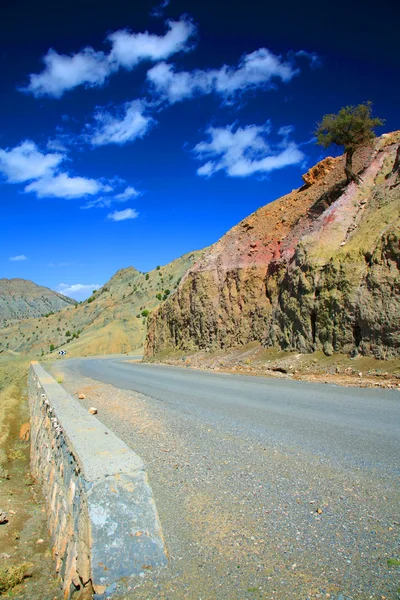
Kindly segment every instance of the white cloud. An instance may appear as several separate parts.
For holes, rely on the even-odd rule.
[[[192,150],[198,159],[207,161],[197,170],[197,175],[209,177],[219,171],[225,171],[227,175],[234,177],[244,177],[259,173],[267,173],[291,165],[298,164],[304,159],[304,155],[295,143],[288,139],[289,128],[281,128],[279,135],[283,135],[283,139],[279,144],[272,146],[268,143],[266,138],[271,129],[270,123],[261,126],[251,125],[242,128],[231,125],[224,128],[209,127],[206,132],[210,138],[209,142],[201,142]]]
[[[289,62],[271,52],[265,48],[261,48],[251,53],[244,55],[237,67],[224,65],[219,69],[200,70],[176,72],[173,66],[163,62],[156,65],[148,71],[147,77],[153,87],[154,91],[165,99],[172,103],[197,95],[207,94],[214,92],[228,100],[238,93],[255,88],[267,88],[273,86],[272,81],[278,79],[286,83],[292,79],[299,71]]]
[[[56,153],[43,154],[39,151],[35,143],[30,140],[26,140],[19,145],[11,149],[0,149],[0,171],[7,179],[8,183],[18,183],[47,176],[55,169],[64,158],[64,154]]]
[[[92,144],[97,146],[115,143],[121,145],[143,137],[156,121],[152,117],[143,115],[146,109],[144,103],[139,100],[136,100],[123,105],[122,116],[114,116],[107,112],[99,111],[94,115],[97,123],[93,128],[89,138]],[[88,126],[89,131],[91,126]]]
[[[141,195],[141,192],[137,191],[134,187],[130,186],[128,186],[123,192],[116,195],[115,199],[122,202],[129,200],[129,199],[137,197]]]
[[[25,255],[21,254],[21,255],[14,256],[9,258],[10,261],[23,261],[27,260],[27,257]]]
[[[81,300],[85,299],[91,295],[93,290],[97,290],[102,286],[98,284],[70,284],[60,283],[57,289],[58,292],[62,294],[73,298],[77,300]]]
[[[35,143],[30,140],[26,140],[14,148],[0,149],[0,174],[6,177],[7,183],[14,183],[31,182],[23,188],[25,192],[35,192],[39,198],[44,197],[75,198],[102,193],[112,192],[114,188],[99,181],[91,178],[70,176],[67,172],[60,172],[58,168],[59,164],[66,159],[66,155],[59,153],[41,153]]]
[[[98,180],[82,177],[71,177],[66,173],[60,173],[60,174],[40,179],[31,183],[25,187],[25,192],[35,192],[39,198],[46,197],[54,197],[70,199],[82,197],[88,195],[93,195],[103,191],[111,191],[110,187],[103,184]]]
[[[109,75],[123,67],[130,70],[141,61],[146,60],[155,61],[165,59],[178,52],[190,50],[191,46],[188,42],[194,33],[195,28],[192,22],[183,16],[180,21],[167,21],[168,31],[164,36],[159,36],[148,33],[132,33],[127,30],[119,30],[106,37],[112,46],[111,50],[108,54],[100,51],[96,51],[91,47],[86,47],[75,54],[69,55],[58,54],[54,49],[49,49],[43,60],[45,66],[42,72],[29,75],[29,83],[24,87],[20,87],[20,91],[31,93],[36,97],[47,95],[58,99],[67,91],[81,85],[91,87],[103,85]]]
[[[21,91],[30,92],[36,97],[47,95],[57,98],[61,97],[65,91],[73,88],[79,85],[85,84],[89,86],[95,86],[102,85],[107,77],[113,69],[106,55],[102,52],[95,52],[90,46],[82,50],[78,53],[71,56],[59,54],[51,48],[43,58],[45,67],[42,73],[29,75],[30,83],[24,88],[20,88]]]
[[[108,40],[112,41],[112,49],[110,55],[110,61],[127,69],[132,69],[135,65],[141,61],[146,60],[156,61],[165,59],[174,54],[181,51],[188,51],[191,47],[188,42],[195,32],[195,27],[189,19],[182,17],[180,21],[167,20],[168,32],[163,36],[154,35],[147,32],[141,33],[131,33],[127,30],[120,30],[113,33],[108,36]]]
[[[135,209],[127,208],[127,209],[119,211],[115,211],[111,213],[106,217],[116,222],[130,219],[134,219],[138,217],[138,213]]]

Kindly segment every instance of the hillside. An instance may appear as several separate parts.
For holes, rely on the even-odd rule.
[[[0,279],[0,328],[6,327],[14,323],[19,323],[22,319],[40,317],[49,313],[58,311],[62,309],[75,304],[75,300],[71,299],[45,287],[38,285],[31,281],[17,278],[13,279]]]
[[[344,157],[324,159],[303,176],[304,186],[261,208],[233,228],[205,253],[188,271],[181,281],[176,294],[160,306],[149,318],[146,346],[146,357],[164,357],[177,350],[185,352],[225,350],[258,341],[263,347],[305,353],[321,350],[327,355],[338,352],[371,356],[379,359],[400,356],[400,277],[400,172],[400,131],[376,138],[373,146],[360,149],[354,157],[354,167],[363,179],[360,185],[346,184],[344,173]]]
[[[180,279],[191,265],[201,256],[201,252],[194,252],[185,255],[166,265],[155,269],[147,274],[142,273],[131,267],[118,271],[101,289],[97,291],[85,302],[65,308],[59,312],[35,319],[27,319],[3,329],[0,341],[0,352],[6,355],[25,354],[40,356],[50,353],[50,348],[60,348],[68,350],[68,355],[77,356],[128,352],[142,346],[144,341],[148,311],[154,309],[170,295],[174,294]]]

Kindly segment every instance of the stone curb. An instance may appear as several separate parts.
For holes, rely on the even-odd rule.
[[[157,511],[141,458],[95,417],[91,415],[71,396],[36,362],[32,362],[29,374],[29,400],[31,416],[31,472],[41,483],[48,509],[48,523],[53,542],[53,554],[56,561],[56,569],[62,580],[65,600],[79,591],[79,598],[102,598],[110,596],[120,578],[143,574],[146,569],[164,566],[167,562],[165,547]]]

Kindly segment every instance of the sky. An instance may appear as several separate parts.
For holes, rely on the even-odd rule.
[[[62,3],[46,0],[2,0],[0,31],[0,189],[1,216],[0,277],[28,279],[82,301],[121,268],[133,266],[143,273],[189,252],[210,245],[251,212],[302,185],[301,174],[325,156],[341,154],[338,148],[325,150],[315,144],[313,132],[324,114],[337,112],[341,107],[372,100],[375,115],[387,120],[377,133],[399,129],[400,65],[397,46],[400,5],[392,0],[324,3],[291,1],[277,3],[255,0],[222,2],[170,0],[141,2],[76,0]]]

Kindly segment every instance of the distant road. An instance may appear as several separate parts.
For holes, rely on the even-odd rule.
[[[398,571],[389,561],[398,558],[399,505],[400,393],[396,390],[360,389],[276,379],[216,373],[173,367],[128,362],[126,357],[60,360],[56,366],[66,374],[63,384],[75,397],[81,390],[85,395],[83,407],[96,406],[100,420],[114,431],[144,459],[161,521],[170,559],[167,569],[147,573],[140,583],[121,591],[120,600],[309,600],[319,598],[363,600],[367,598],[397,599]]]
[[[400,472],[399,456],[400,442],[400,392],[396,390],[386,390],[342,387],[333,385],[309,383],[270,378],[224,374],[151,364],[132,363],[120,358],[94,359],[74,359],[67,362],[70,370],[122,389],[133,390],[148,395],[174,409],[212,415],[216,422],[226,419],[236,422],[237,427],[262,439],[266,437],[280,443],[295,444],[309,451],[344,460],[356,466],[373,466],[394,472]]]

